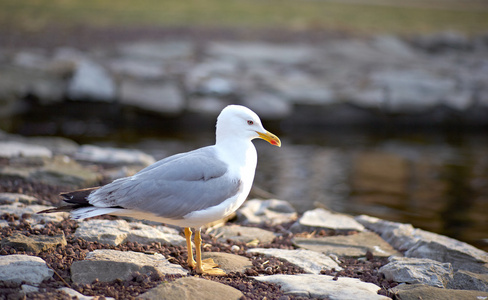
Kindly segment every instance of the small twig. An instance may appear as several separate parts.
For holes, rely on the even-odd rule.
[[[57,271],[48,264],[46,263],[54,272],[61,280],[68,288],[72,288],[71,287],[60,275]]]

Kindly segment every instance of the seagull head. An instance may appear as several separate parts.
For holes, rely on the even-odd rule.
[[[256,138],[260,138],[265,140],[271,144],[276,146],[281,147],[281,142],[279,138],[265,129],[264,128],[258,115],[248,108],[240,105],[229,105],[222,110],[217,119],[216,132],[217,142],[224,139],[235,138],[245,140],[251,140]]]

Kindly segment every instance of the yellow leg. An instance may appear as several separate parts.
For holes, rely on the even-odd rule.
[[[199,227],[195,234],[196,260],[196,272],[200,274],[219,276],[226,275],[226,273],[222,270],[216,267],[219,265],[217,264],[210,258],[203,261],[202,262],[201,251],[201,241],[202,243],[201,235],[201,231]]]
[[[184,228],[184,231],[186,239],[188,256],[187,261],[188,265],[192,268],[195,268],[196,266],[196,262],[193,257],[192,245],[191,240],[192,233],[191,229],[187,227],[188,228]]]

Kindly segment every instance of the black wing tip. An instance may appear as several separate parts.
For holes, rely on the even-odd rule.
[[[60,193],[59,195],[63,201],[67,202],[67,203],[83,205],[87,205],[89,204],[87,198],[91,193],[99,188],[100,187],[91,187],[93,188],[89,188],[83,189],[67,192]]]

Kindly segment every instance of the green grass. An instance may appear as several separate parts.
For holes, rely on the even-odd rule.
[[[188,1],[168,0],[121,0],[117,1],[97,0],[0,0],[0,27],[5,28],[13,28],[20,31],[38,31],[50,26],[61,26],[66,27],[82,25],[92,27],[143,26],[229,27],[234,28],[281,28],[289,30],[323,29],[344,30],[360,33],[395,33],[404,34],[433,32],[447,30],[455,30],[470,34],[488,31],[488,0],[466,0],[462,1],[446,0],[412,0],[406,3],[400,0],[346,0],[342,1],[312,0],[192,0]]]

